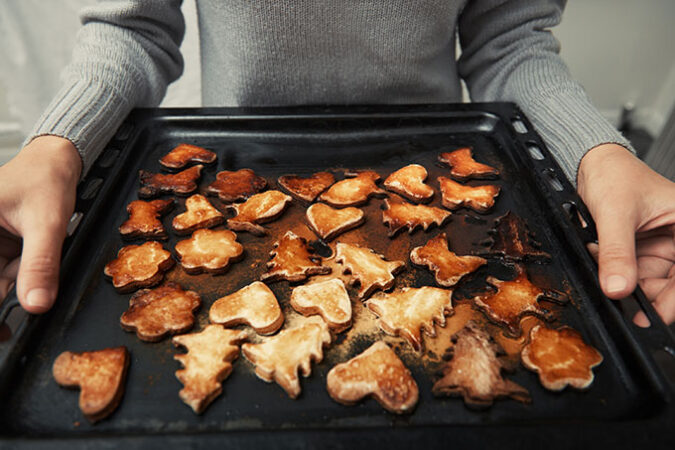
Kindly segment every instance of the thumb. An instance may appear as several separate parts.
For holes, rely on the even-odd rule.
[[[47,312],[53,304],[57,293],[61,250],[65,233],[60,225],[47,225],[43,224],[33,225],[23,231],[23,246],[17,280],[17,292],[20,303],[26,311],[37,314]]]
[[[597,215],[596,224],[598,235],[599,253],[598,258],[600,283],[603,291],[607,296],[613,299],[620,299],[626,297],[635,289],[637,282],[637,266],[635,245],[635,222],[632,217],[631,211],[624,210],[618,211],[603,211]]]

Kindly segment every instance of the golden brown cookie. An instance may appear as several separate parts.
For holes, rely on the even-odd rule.
[[[411,164],[400,169],[389,175],[383,183],[386,189],[401,195],[411,201],[418,203],[426,203],[430,201],[434,194],[434,190],[428,185],[424,183],[428,175],[427,171],[423,166],[416,164]]]
[[[210,203],[207,198],[199,194],[195,194],[186,199],[185,203],[186,211],[174,217],[172,224],[174,231],[179,234],[188,234],[198,229],[214,227],[221,224],[225,221],[224,215],[214,207]]]
[[[454,345],[448,350],[452,359],[446,363],[443,369],[443,376],[434,384],[432,391],[435,396],[462,396],[467,406],[480,407],[486,407],[491,406],[495,399],[508,397],[521,402],[530,402],[529,392],[525,388],[507,379],[503,378],[502,373],[504,366],[497,356],[499,348],[485,331],[476,325],[473,321],[469,321],[465,327],[453,336]]]
[[[569,385],[578,389],[584,389],[590,386],[594,378],[592,369],[600,364],[603,360],[602,355],[593,347],[585,343],[577,331],[569,327],[562,327],[556,330],[547,328],[537,325],[530,332],[530,341],[522,350],[521,359],[525,367],[538,373],[541,384],[548,390],[559,391]]]
[[[174,359],[181,363],[183,369],[176,371],[176,377],[185,386],[179,393],[181,400],[191,407],[195,413],[201,414],[206,408],[222,391],[222,383],[232,372],[232,362],[239,356],[239,344],[248,338],[245,331],[225,329],[219,325],[207,325],[202,332],[174,336],[172,342],[177,346],[181,346],[187,349],[187,353],[174,355]]]
[[[441,234],[430,240],[423,246],[414,248],[409,255],[411,260],[415,265],[425,266],[435,274],[435,279],[438,284],[445,287],[451,287],[458,283],[461,278],[466,275],[473,272],[488,262],[484,259],[476,256],[459,256],[449,250],[446,233]]]
[[[451,167],[451,176],[461,181],[465,181],[472,178],[477,179],[491,179],[495,178],[499,175],[499,171],[495,168],[475,161],[472,156],[472,150],[469,148],[461,148],[452,152],[443,153],[438,156],[438,161],[446,165]]]
[[[52,369],[52,373],[56,382],[63,387],[80,389],[79,406],[82,412],[89,421],[94,423],[108,416],[116,409],[120,402],[124,392],[125,381],[129,364],[129,355],[126,347],[117,347],[100,350],[77,353],[68,351],[61,353],[54,362]]]
[[[384,203],[386,208],[382,213],[383,222],[389,229],[388,237],[393,237],[400,229],[407,229],[410,234],[420,227],[425,231],[435,224],[440,227],[453,214],[440,208],[423,205],[416,205],[400,200],[392,199],[394,200],[385,199]]]
[[[306,216],[312,230],[323,240],[329,241],[344,232],[357,227],[365,222],[365,216],[363,210],[353,207],[348,207],[341,209],[336,209],[322,203],[315,203],[308,208],[306,212]]]
[[[135,332],[140,340],[151,342],[159,341],[169,334],[179,334],[190,330],[194,323],[194,312],[201,304],[200,296],[196,292],[183,290],[178,284],[169,282],[164,285],[151,290],[146,289],[138,291],[131,297],[128,310],[121,315],[120,324],[125,331]]]
[[[189,144],[181,143],[160,159],[159,163],[163,166],[170,169],[181,169],[191,163],[196,163],[211,164],[215,162],[217,158],[215,153],[201,147]]]
[[[113,285],[119,293],[128,293],[140,288],[151,287],[161,282],[165,272],[173,266],[174,261],[171,257],[171,253],[165,250],[158,241],[150,241],[140,245],[132,245],[126,246],[119,250],[117,258],[107,264],[104,269],[104,274],[112,279]]]
[[[284,280],[292,282],[297,282],[302,281],[313,275],[325,274],[330,273],[331,269],[321,265],[321,257],[312,255],[305,239],[296,235],[291,231],[287,231],[285,235],[278,241],[274,245],[274,249],[270,253],[272,260],[267,263],[267,271],[261,275],[261,280],[269,282]]]
[[[331,344],[331,336],[327,325],[318,317],[307,318],[294,327],[283,330],[278,334],[264,339],[263,343],[257,344],[246,343],[242,347],[242,352],[247,360],[254,364],[256,375],[261,379],[267,382],[275,381],[284,389],[291,398],[297,398],[301,391],[300,381],[298,372],[305,377],[311,375],[311,362],[320,363],[323,358],[323,348]]]
[[[263,283],[257,280],[241,289],[214,302],[209,312],[209,322],[220,324],[226,327],[242,324],[250,325],[258,334],[263,335],[273,334],[283,325],[284,317],[274,293]]]
[[[222,171],[217,173],[216,180],[205,188],[206,193],[213,195],[217,195],[223,202],[231,203],[236,201],[245,200],[264,189],[268,185],[265,179],[255,174],[253,170],[245,168],[235,171]]]
[[[451,297],[453,291],[434,287],[426,286],[419,288],[406,287],[399,291],[390,293],[379,293],[375,295],[366,302],[366,306],[379,317],[379,324],[383,331],[394,336],[400,336],[409,342],[418,353],[422,350],[422,331],[435,338],[435,323],[444,328],[446,314],[451,314],[453,310]]]
[[[126,207],[130,217],[119,227],[119,231],[123,238],[129,239],[134,238],[167,239],[168,235],[159,217],[161,217],[173,208],[174,202],[172,199],[159,199],[151,201],[147,201],[139,200],[133,201]]]
[[[364,171],[360,172],[349,172],[344,175],[350,177],[338,182],[333,185],[319,197],[320,200],[336,207],[356,206],[365,204],[371,195],[385,195],[387,192],[377,187],[376,183],[381,177],[374,171]]]
[[[193,233],[191,237],[176,243],[175,249],[182,267],[188,274],[195,274],[206,272],[217,274],[224,273],[231,263],[237,262],[243,258],[244,248],[240,243],[236,241],[237,235],[229,230],[221,230],[199,229]]]
[[[181,196],[187,196],[196,190],[198,186],[197,181],[201,175],[202,165],[196,165],[175,174],[169,174],[153,173],[143,170],[139,171],[141,187],[138,192],[139,197],[144,198],[151,198],[163,194],[173,194]]]
[[[348,361],[337,365],[328,372],[326,385],[329,395],[337,402],[347,405],[355,404],[367,396],[373,396],[387,411],[397,414],[411,413],[416,405],[419,397],[418,387],[410,372],[392,349],[384,342],[378,341],[363,352]]]
[[[383,256],[376,253],[371,249],[367,248],[363,248],[357,245],[342,243],[338,243],[336,247],[336,262],[344,266],[344,273],[351,274],[351,285],[359,284],[358,298],[362,300],[368,297],[375,291],[379,289],[386,290],[390,288],[394,285],[395,275],[405,268],[405,262],[401,261],[386,261]]]
[[[281,187],[295,197],[310,203],[314,201],[316,197],[333,184],[335,181],[333,174],[326,172],[319,172],[305,178],[294,175],[286,175],[278,178],[278,182]]]
[[[500,193],[500,187],[495,185],[483,185],[474,187],[463,185],[445,177],[438,177],[440,185],[443,206],[449,209],[456,209],[463,206],[470,208],[477,212],[484,213],[491,209],[494,205],[495,199]]]
[[[265,228],[259,225],[273,220],[280,216],[292,198],[281,191],[271,190],[251,196],[246,202],[239,204],[233,204],[226,206],[236,212],[236,216],[226,221],[230,229],[238,231],[246,231],[261,236],[266,234]]]
[[[294,288],[291,294],[290,304],[297,311],[305,316],[320,315],[323,319],[334,332],[338,333],[350,327],[352,322],[352,313],[351,302],[349,296],[342,280],[338,278],[333,278],[328,280],[307,285],[299,286]]]

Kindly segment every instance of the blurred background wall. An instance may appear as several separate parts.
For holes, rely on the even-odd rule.
[[[650,137],[656,138],[661,134],[675,100],[675,0],[647,0],[638,2],[633,0],[570,0],[561,25],[553,31],[562,44],[562,54],[574,76],[583,84],[599,110],[615,124],[620,125],[622,107],[632,105],[629,128],[643,130]],[[0,5],[0,62],[0,163],[6,161],[18,150],[22,140],[58,88],[60,72],[69,59],[79,22],[77,12],[94,0],[4,0]],[[170,87],[162,106],[199,106],[201,102],[198,34],[194,0],[185,0],[183,6],[187,27],[186,37],[182,46],[186,67],[184,75]],[[671,149],[671,162],[675,157],[675,149]]]

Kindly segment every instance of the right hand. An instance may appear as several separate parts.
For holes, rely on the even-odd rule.
[[[0,257],[0,300],[5,297],[15,280],[18,298],[25,311],[32,313],[44,313],[50,309],[57,295],[62,244],[66,234],[66,228],[74,209],[77,185],[82,167],[82,161],[75,147],[69,140],[54,136],[42,136],[34,139],[11,160],[0,168]]]

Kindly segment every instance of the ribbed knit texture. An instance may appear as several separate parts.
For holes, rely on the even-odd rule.
[[[547,29],[558,24],[565,1],[559,0],[419,0],[201,0],[197,2],[201,48],[203,105],[208,106],[242,106],[334,104],[436,103],[461,101],[460,75],[466,80],[473,101],[513,101],[519,104],[546,142],[572,181],[584,152],[602,143],[615,142],[630,148],[629,144],[591,105],[582,88],[573,79],[558,56],[559,44]],[[82,155],[85,173],[132,107],[158,105],[168,85],[182,73],[182,59],[178,50],[184,30],[179,1],[128,0],[102,2],[82,13],[83,24],[72,61],[64,75],[65,84],[29,137],[51,133],[71,139]],[[458,63],[455,54],[455,34],[458,30],[463,53]]]

